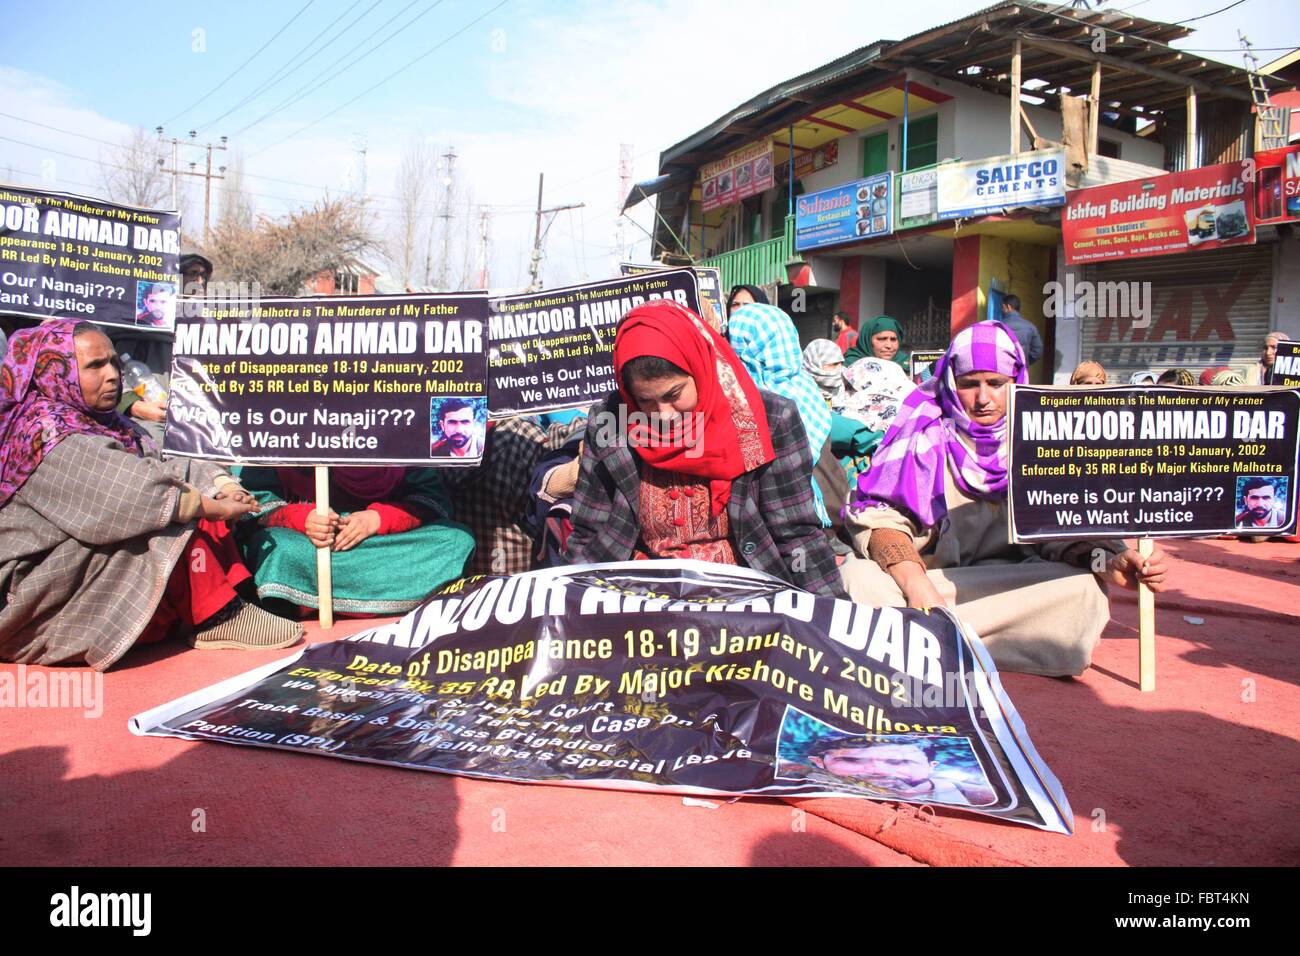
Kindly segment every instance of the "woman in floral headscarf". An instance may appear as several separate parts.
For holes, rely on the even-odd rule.
[[[1110,613],[1104,582],[1134,588],[1140,580],[1159,590],[1166,574],[1161,553],[1145,559],[1119,541],[1055,541],[1038,546],[1008,544],[1007,398],[1010,384],[1026,382],[1025,357],[1013,334],[999,322],[987,320],[959,332],[935,369],[935,375],[908,397],[852,497],[846,518],[858,555],[842,568],[850,595],[858,602],[923,607],[947,604],[980,635],[1000,668],[1054,676],[1083,673]]]
[[[108,338],[92,324],[58,320],[15,334],[0,369],[0,595],[0,660],[42,664],[84,663],[105,671],[136,643],[159,639],[176,630],[197,648],[277,648],[293,643],[302,635],[301,627],[245,602],[236,591],[249,577],[224,524],[256,509],[252,496],[218,466],[182,458],[161,459],[157,447],[116,410],[121,388],[119,363]]]

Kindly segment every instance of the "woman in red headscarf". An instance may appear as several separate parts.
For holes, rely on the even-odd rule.
[[[799,411],[792,401],[758,389],[727,342],[695,313],[669,300],[655,300],[630,311],[620,324],[614,345],[614,369],[618,388],[590,411],[572,514],[573,530],[566,547],[571,563],[619,561],[634,558],[686,558],[751,567],[818,594],[845,596],[835,561],[816,514],[809,478],[810,455]]]

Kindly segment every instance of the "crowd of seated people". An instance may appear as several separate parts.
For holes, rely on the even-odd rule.
[[[64,319],[10,331],[0,375],[0,628],[0,661],[108,668],[136,644],[175,638],[197,648],[283,648],[301,639],[301,619],[317,612],[316,563],[320,548],[331,550],[333,603],[339,613],[365,616],[405,614],[445,583],[470,574],[515,574],[538,568],[611,561],[686,558],[753,568],[817,594],[877,605],[951,608],[979,634],[999,668],[1048,675],[1076,675],[1086,669],[1109,616],[1108,587],[1165,586],[1167,570],[1161,551],[1144,557],[1121,541],[1057,540],[1036,547],[1012,544],[1007,533],[1006,406],[1010,384],[1027,382],[1031,363],[1018,322],[985,320],[957,333],[924,382],[914,381],[903,324],[885,315],[857,325],[842,312],[832,334],[801,347],[794,320],[755,287],[736,287],[723,315],[700,315],[670,300],[653,300],[630,311],[617,327],[613,355],[615,388],[589,408],[488,422],[473,467],[331,467],[328,510],[318,509],[312,468],[228,467],[160,453],[162,403],[124,393],[121,356],[124,349],[162,376],[170,369],[169,342],[150,329],[131,336]],[[1145,370],[1127,377],[1126,385],[1267,385],[1281,333],[1270,333],[1257,369]],[[1069,380],[1073,386],[1106,386],[1109,373],[1096,362],[1082,362]],[[185,280],[201,293],[212,264],[190,256]]]

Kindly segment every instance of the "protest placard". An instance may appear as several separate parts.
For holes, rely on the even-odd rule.
[[[1091,388],[1015,385],[1009,401],[1008,501],[1011,539],[1017,542],[1098,538],[1137,537],[1143,560],[1153,555],[1153,537],[1206,535],[1220,533],[1280,535],[1295,527],[1300,391],[1277,389],[1219,389],[1169,386]],[[1140,686],[1143,691],[1154,690],[1154,595],[1145,583],[1139,583]]]
[[[488,388],[490,415],[494,418],[574,408],[586,408],[615,387],[612,358],[616,325],[629,310],[652,299],[669,298],[699,313],[699,283],[692,269],[678,269],[492,299],[489,323]]]
[[[913,350],[910,355],[910,377],[914,383],[920,384],[932,377],[934,365],[945,354],[945,350]]]
[[[1274,363],[1271,372],[1269,384],[1291,387],[1300,387],[1300,341],[1279,341],[1277,345]]]
[[[485,384],[487,301],[483,292],[444,295],[336,296],[230,301],[206,309],[201,315],[178,316],[165,439],[167,453],[232,462],[375,465],[476,465],[481,459],[487,413]]]
[[[713,267],[692,266],[692,270],[695,274],[698,282],[698,292],[702,317],[708,320],[708,312],[710,308],[721,324],[725,325],[725,302],[724,291],[721,286],[720,269]],[[657,263],[643,264],[623,262],[619,264],[621,275],[630,276],[663,271],[672,267]]]
[[[1064,834],[1072,830],[1072,815],[1060,785],[1034,749],[986,651],[948,611],[876,608],[810,594],[756,571],[695,561],[652,561],[551,569],[510,576],[466,578],[443,588],[405,618],[336,642],[313,645],[294,656],[133,717],[132,732],[284,749],[417,769],[505,780],[698,794],[813,795],[863,797],[968,810]]]
[[[180,214],[107,203],[98,199],[14,186],[0,186],[0,312],[45,319],[55,317],[83,319],[102,325],[172,330],[180,286]]]

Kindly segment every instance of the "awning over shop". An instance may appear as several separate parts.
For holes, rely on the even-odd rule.
[[[688,184],[690,180],[689,174],[684,172],[676,172],[659,176],[649,180],[635,184],[629,193],[622,207],[623,212],[643,201],[674,187]]]

